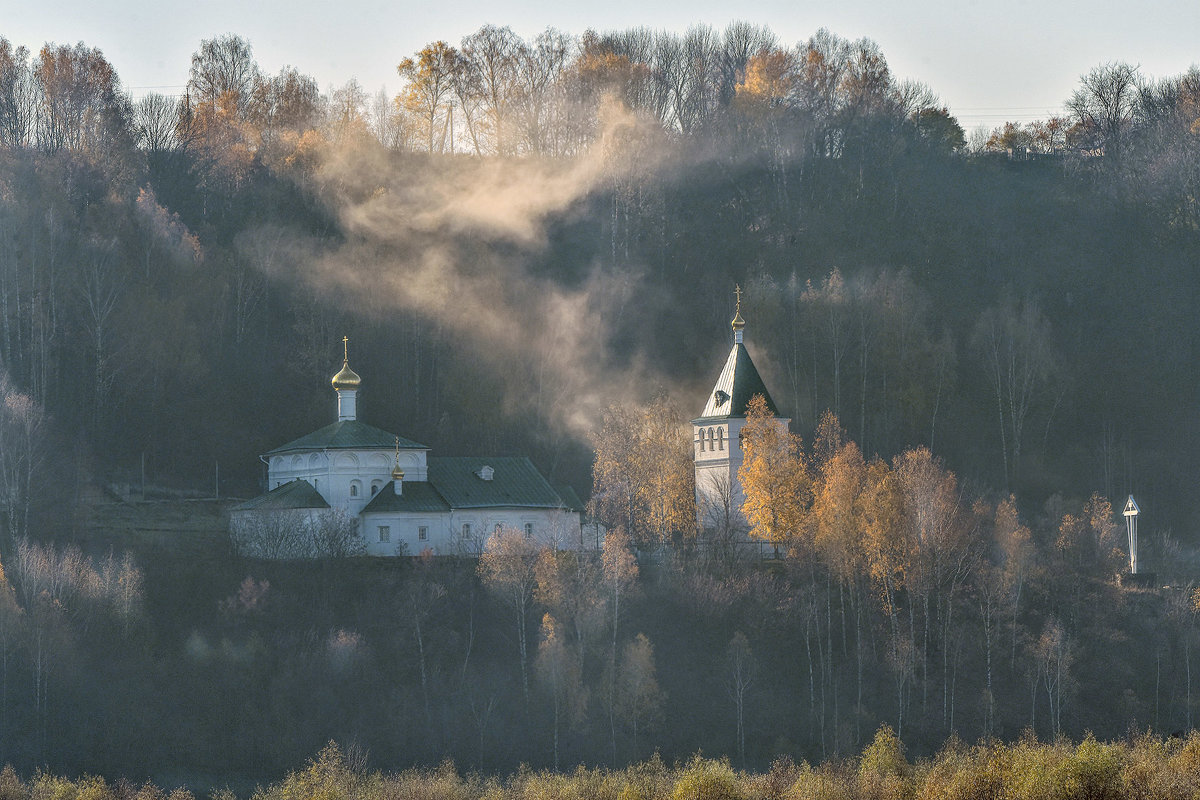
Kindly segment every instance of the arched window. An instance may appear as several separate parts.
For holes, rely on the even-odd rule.
[[[704,453],[705,449],[705,433],[702,428],[699,432],[699,451]]]
[[[355,483],[350,484],[350,496],[353,498],[357,498],[359,495],[359,486]]]
[[[718,429],[718,449],[722,451],[724,450],[724,443],[723,428]]]
[[[462,538],[467,539],[471,537],[471,525],[468,523],[464,523],[462,526]]]
[[[710,450],[715,450],[714,442],[715,438],[714,429],[710,428],[708,431],[708,442]]]

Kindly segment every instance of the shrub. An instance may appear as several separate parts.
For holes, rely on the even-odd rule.
[[[880,727],[872,741],[864,750],[860,759],[858,774],[859,781],[858,794],[863,797],[884,800],[902,800],[912,795],[912,785],[910,779],[913,770],[903,755],[903,746],[893,730],[886,724]]]
[[[745,796],[737,776],[726,760],[708,760],[696,755],[676,780],[671,796],[672,800],[744,800]]]
[[[0,800],[29,800],[30,790],[17,776],[11,765],[6,765],[0,773]]]
[[[824,765],[814,770],[805,763],[785,796],[789,800],[856,800],[855,780],[852,774],[829,765]]]

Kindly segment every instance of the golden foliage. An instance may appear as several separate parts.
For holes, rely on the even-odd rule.
[[[765,399],[759,394],[747,406],[746,423],[742,430],[743,463],[738,474],[744,493],[743,513],[751,526],[750,535],[776,545],[799,547],[808,543],[807,529],[808,517],[812,504],[812,480],[805,462],[800,438],[788,432],[785,425],[768,410]]]
[[[661,397],[647,407],[611,406],[604,412],[602,429],[592,437],[596,453],[593,468],[593,511],[610,527],[624,526],[631,535],[643,542],[666,542],[676,535],[692,537],[696,529],[695,487],[690,433],[679,421],[680,415]]]

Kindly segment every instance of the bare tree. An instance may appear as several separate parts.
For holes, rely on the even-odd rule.
[[[727,687],[735,708],[737,744],[739,759],[745,766],[745,701],[747,692],[755,677],[756,667],[754,657],[748,641],[742,631],[736,631],[726,649]]]
[[[618,715],[629,726],[632,737],[632,747],[636,757],[638,732],[652,727],[662,718],[663,693],[657,682],[653,646],[648,638],[640,632],[634,639],[626,644],[622,656],[615,700]]]
[[[619,529],[609,531],[606,536],[602,556],[603,570],[611,624],[611,648],[608,668],[609,680],[608,702],[612,752],[614,763],[616,759],[616,718],[618,630],[622,610],[621,601],[635,587],[638,574],[638,567],[628,535]]]
[[[1066,104],[1073,121],[1081,128],[1087,138],[1086,145],[1102,151],[1105,156],[1116,160],[1120,158],[1123,141],[1132,122],[1139,100],[1142,83],[1136,66],[1118,62],[1111,62],[1094,68],[1080,78],[1080,84]]]
[[[478,95],[481,107],[487,118],[487,131],[492,144],[492,151],[498,154],[509,154],[512,148],[511,119],[519,97],[518,70],[521,60],[527,57],[528,46],[509,28],[486,25],[462,40],[463,73],[456,85],[456,92],[459,85]]]
[[[528,669],[527,618],[537,580],[535,567],[538,551],[536,545],[519,530],[503,528],[489,537],[478,565],[478,571],[485,585],[513,612],[516,624],[517,642],[525,704],[528,712],[530,702]]]
[[[174,150],[177,142],[176,133],[179,123],[180,107],[174,100],[158,93],[149,93],[134,105],[134,119],[135,131],[138,143],[149,155]]]
[[[249,42],[233,34],[227,34],[202,41],[198,51],[192,55],[188,90],[195,102],[213,108],[222,106],[231,111],[238,120],[245,119],[252,101],[254,90],[261,79],[260,69],[254,60]]]
[[[28,395],[20,392],[11,384],[7,375],[0,372],[0,505],[3,509],[4,532],[10,541],[28,535],[30,514],[35,488],[35,477],[39,474],[46,452],[43,427],[45,418],[42,408]]]
[[[438,602],[446,596],[446,589],[442,584],[433,580],[430,565],[431,559],[427,556],[421,556],[417,561],[417,569],[407,579],[400,609],[400,618],[411,622],[417,647],[422,695],[427,725],[432,726],[432,716],[430,707],[429,674],[425,635],[425,626]]]
[[[35,119],[36,89],[29,61],[30,53],[23,45],[14,49],[8,40],[0,35],[0,143],[9,147],[20,147],[28,144],[33,134]]]
[[[990,378],[999,417],[1002,456],[1006,486],[1010,486],[1018,470],[1024,437],[1025,425],[1035,405],[1044,399],[1043,395],[1055,373],[1057,363],[1052,346],[1052,334],[1049,323],[1035,302],[1028,300],[1019,304],[1010,300],[981,314],[974,330],[973,343]]]
[[[745,82],[747,65],[753,57],[761,53],[778,48],[778,39],[770,29],[764,26],[757,26],[745,21],[738,20],[730,23],[722,33],[720,48],[720,81],[718,89],[719,99],[722,105],[728,105],[732,100],[739,84]]]
[[[333,142],[352,142],[367,135],[369,130],[367,118],[368,96],[356,80],[352,79],[333,91],[326,100],[326,126]]]
[[[516,107],[520,134],[521,148],[526,152],[541,154],[549,152],[551,111],[554,99],[554,90],[558,83],[573,49],[573,43],[569,36],[553,28],[548,28],[536,37],[532,46],[526,46],[519,52],[516,64],[516,75],[519,97]]]
[[[550,697],[553,713],[553,736],[554,770],[559,768],[559,747],[560,729],[564,718],[570,727],[576,727],[582,719],[586,704],[586,694],[581,681],[581,664],[567,645],[553,616],[547,613],[543,618],[535,671]]]
[[[91,340],[92,366],[92,409],[94,429],[98,430],[102,412],[106,410],[110,392],[116,377],[116,371],[114,366],[111,323],[126,286],[125,277],[120,274],[115,253],[116,243],[115,239],[105,243],[96,244],[86,259],[81,274],[80,290],[86,311],[84,322]]]
[[[307,523],[300,513],[294,514],[270,511],[257,512],[241,512],[235,515],[230,526],[230,542],[234,553],[243,557],[273,559],[284,559],[302,557],[307,548],[303,541],[303,534]]]
[[[391,149],[409,149],[411,136],[402,112],[384,90],[380,89],[371,99],[368,114],[369,128],[379,142],[385,147]]]
[[[312,519],[308,532],[311,557],[325,560],[346,558],[361,555],[365,552],[365,542],[358,532],[357,519],[340,509],[331,509],[322,512]]]

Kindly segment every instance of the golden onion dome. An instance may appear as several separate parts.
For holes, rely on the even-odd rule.
[[[738,331],[742,330],[745,326],[745,320],[741,317],[740,312],[735,312],[735,316],[732,322],[732,326],[733,330]]]
[[[391,474],[394,480],[403,480],[404,476],[404,472],[402,468],[397,464],[394,468]]]
[[[347,362],[344,362],[342,368],[332,379],[332,385],[335,390],[354,390],[359,388],[361,384],[361,378],[354,371],[350,369]]]

